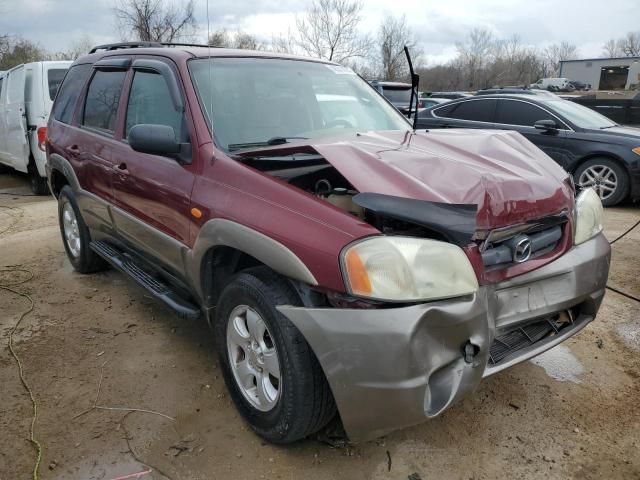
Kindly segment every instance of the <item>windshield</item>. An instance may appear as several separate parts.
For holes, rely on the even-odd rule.
[[[411,95],[411,87],[407,88],[401,87],[402,88],[394,87],[388,87],[384,86],[383,89],[383,93],[386,98],[393,103],[404,103],[409,104]]]
[[[346,68],[316,62],[275,59],[243,58],[225,58],[199,59],[188,62],[192,79],[207,120],[211,123],[214,136],[219,147],[229,151],[268,143],[276,139],[314,138],[338,133],[375,130],[410,130],[410,126],[403,116],[387,103],[362,79]]]
[[[570,101],[562,100],[549,102],[549,105],[566,118],[580,128],[591,129],[603,129],[612,127],[618,125],[606,117],[586,107]]]

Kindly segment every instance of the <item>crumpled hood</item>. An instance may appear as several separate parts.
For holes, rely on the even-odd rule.
[[[525,221],[572,210],[573,192],[566,181],[568,174],[550,158],[516,131],[447,129],[413,133],[393,131],[360,133],[301,142],[287,146],[294,148],[302,143],[314,149],[336,168],[360,192],[370,192],[438,202],[478,205],[476,229],[483,230],[521,223]]]

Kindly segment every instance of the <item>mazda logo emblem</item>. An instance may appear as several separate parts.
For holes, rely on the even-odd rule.
[[[523,236],[515,242],[513,249],[513,261],[517,263],[522,263],[526,261],[530,258],[532,248],[531,241],[529,237]]]

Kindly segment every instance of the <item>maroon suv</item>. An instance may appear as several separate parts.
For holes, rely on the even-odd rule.
[[[593,320],[601,303],[608,274],[610,248],[602,233],[602,206],[593,189],[577,193],[567,173],[517,132],[478,130],[413,131],[405,117],[353,71],[330,62],[271,53],[176,46],[107,45],[74,62],[60,88],[47,129],[48,174],[51,189],[58,201],[62,239],[72,265],[83,274],[112,265],[127,274],[184,319],[205,318],[211,325],[228,388],[239,410],[256,433],[273,442],[289,443],[320,429],[338,412],[351,440],[367,439],[436,416],[474,389],[486,377],[530,358],[567,339]]]

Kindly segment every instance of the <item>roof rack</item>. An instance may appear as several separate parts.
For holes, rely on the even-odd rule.
[[[92,48],[89,53],[92,54],[102,50],[107,51],[135,48],[158,48],[179,46],[186,47],[201,47],[208,48],[208,45],[200,44],[184,43],[162,42],[121,42],[118,43],[99,45]]]

